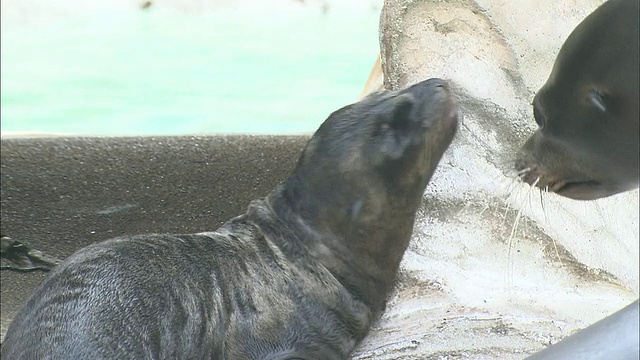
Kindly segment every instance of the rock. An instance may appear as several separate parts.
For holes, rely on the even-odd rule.
[[[603,1],[598,0],[562,2],[544,1],[447,0],[386,0],[380,20],[381,54],[385,88],[397,89],[430,77],[449,78],[458,95],[464,123],[425,193],[423,211],[417,220],[410,249],[404,259],[397,292],[390,302],[385,315],[359,349],[355,359],[481,358],[486,359],[522,358],[612,313],[638,298],[639,239],[638,228],[638,190],[593,202],[574,201],[551,194],[541,194],[516,181],[512,163],[516,151],[535,127],[530,104],[534,94],[548,76],[559,48],[573,28]]]

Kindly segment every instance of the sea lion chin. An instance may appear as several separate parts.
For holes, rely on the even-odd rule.
[[[368,332],[374,320],[382,313],[403,255],[410,240],[414,219],[425,189],[442,156],[454,137],[457,126],[457,110],[444,81],[432,78],[400,91],[377,92],[330,115],[308,142],[292,174],[265,198],[251,202],[246,213],[230,220],[214,232],[181,235],[151,234],[117,238],[83,248],[55,268],[32,294],[9,327],[1,351],[3,359],[322,359],[345,359]]]
[[[566,197],[578,200],[590,200],[608,196],[637,188],[639,177],[639,52],[638,37],[639,29],[639,0],[609,0],[600,6],[580,23],[569,36],[560,50],[551,73],[545,85],[538,91],[533,100],[534,116],[539,128],[524,144],[517,157],[516,168],[525,182]]]

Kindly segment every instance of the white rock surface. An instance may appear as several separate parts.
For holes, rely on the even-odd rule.
[[[639,241],[638,224],[638,190],[592,202],[573,201],[551,194],[542,194],[515,180],[512,163],[516,151],[535,127],[529,106],[535,92],[546,80],[560,46],[576,25],[603,1],[599,1],[399,0],[387,0],[382,13],[380,30],[383,68],[386,88],[400,88],[431,77],[449,78],[456,88],[464,123],[427,190],[410,249],[403,261],[399,287],[377,327],[361,346],[356,359],[491,359],[522,358],[612,313],[638,298]]]

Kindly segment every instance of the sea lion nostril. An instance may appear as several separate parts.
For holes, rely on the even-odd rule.
[[[437,78],[432,78],[418,83],[400,92],[403,93],[410,93],[421,102],[425,100],[433,104],[446,100],[449,97],[450,93],[447,82],[445,80]]]
[[[442,87],[446,87],[446,83],[443,79],[437,78],[431,78],[426,81],[426,84],[430,86],[428,87],[434,87],[438,88]]]

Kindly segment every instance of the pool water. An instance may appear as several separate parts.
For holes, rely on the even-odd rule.
[[[323,13],[319,11],[302,11],[284,14],[248,14],[236,9],[198,15],[156,11],[139,11],[123,14],[104,14],[3,30],[1,58],[1,130],[68,133],[92,135],[164,135],[230,133],[289,134],[313,132],[333,110],[357,100],[378,53],[378,10],[353,13]]]

